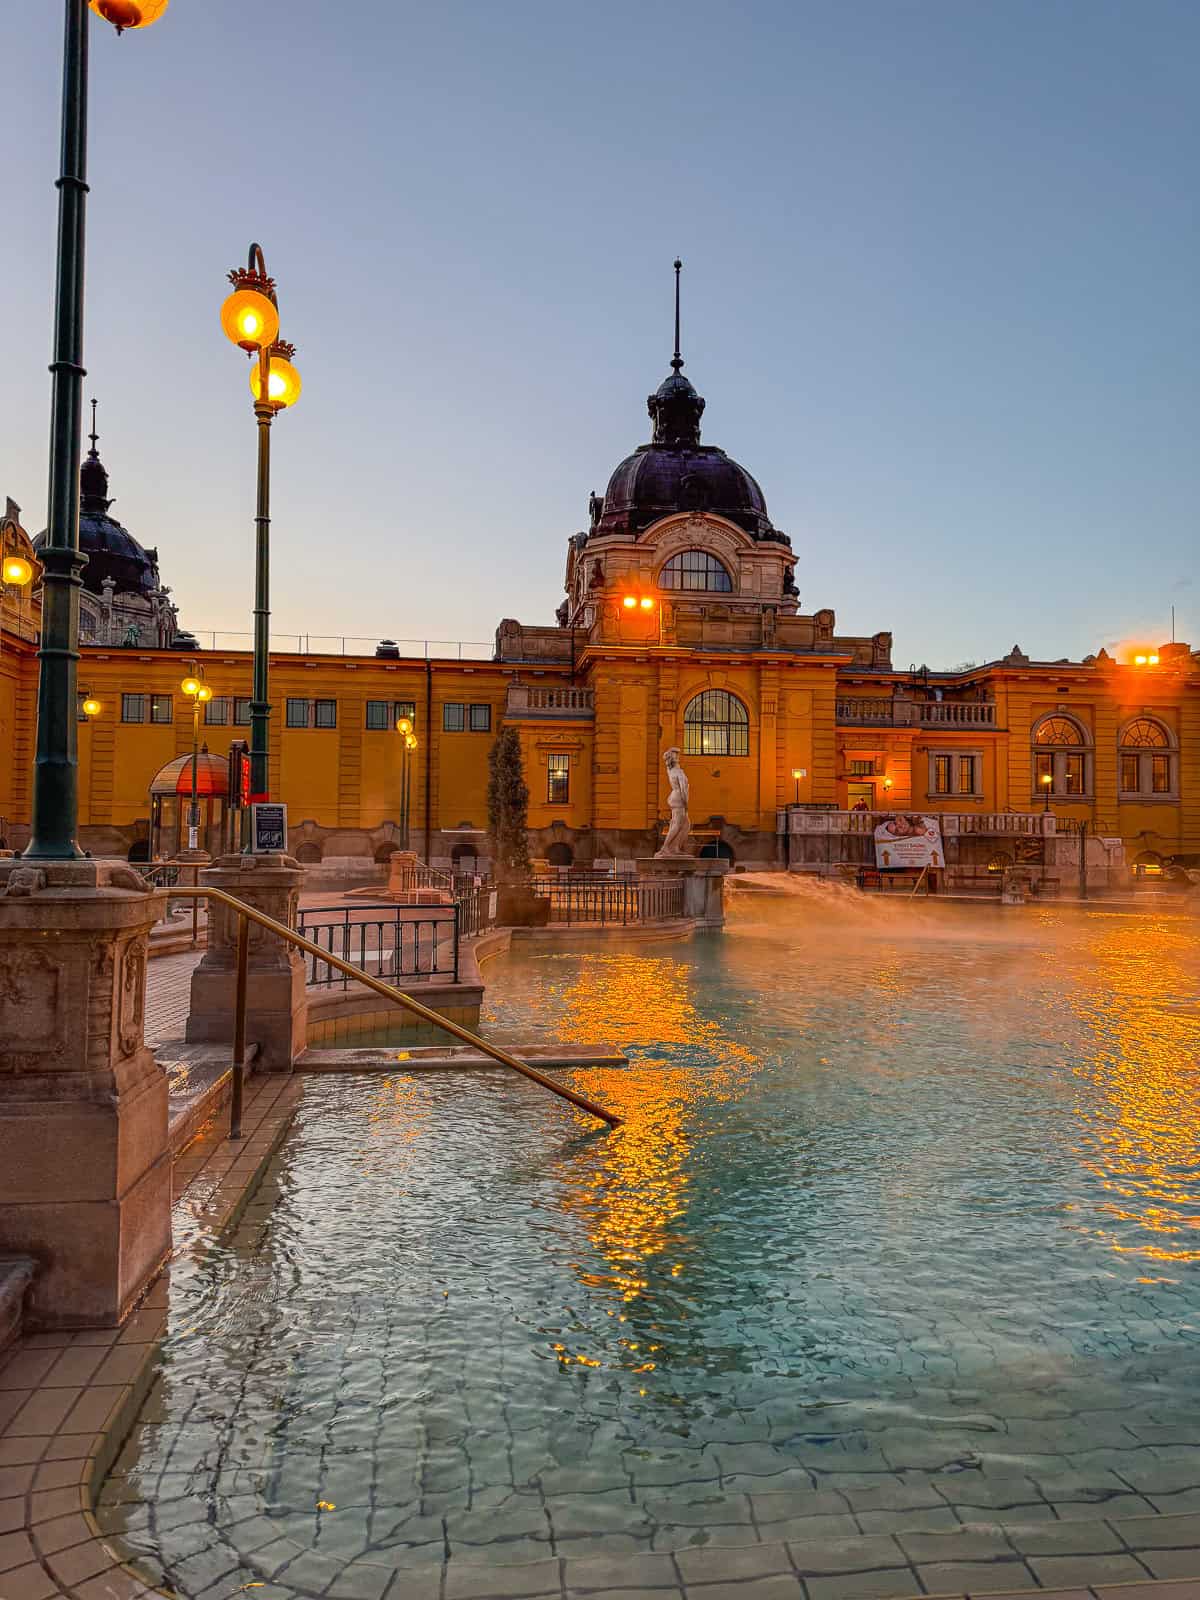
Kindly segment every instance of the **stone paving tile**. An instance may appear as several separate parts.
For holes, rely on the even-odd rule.
[[[804,1600],[805,1592],[800,1579],[793,1573],[782,1575],[748,1578],[732,1582],[718,1582],[713,1584],[687,1585],[688,1595],[700,1596],[700,1600]]]
[[[1110,1554],[1106,1555],[1079,1555],[1055,1557],[1028,1557],[1028,1565],[1044,1587],[1111,1585],[1138,1582],[1146,1575],[1146,1570],[1137,1559],[1130,1555]]]
[[[683,1589],[677,1585],[652,1589],[633,1588],[607,1589],[600,1591],[582,1591],[569,1589],[565,1591],[568,1600],[686,1600]],[[748,1596],[742,1596],[740,1600],[749,1600]]]
[[[463,1567],[453,1561],[448,1564],[445,1575],[444,1600],[525,1600],[529,1596],[558,1595],[562,1594],[562,1564],[558,1558],[550,1558],[541,1561],[503,1568]]]
[[[910,1564],[908,1557],[893,1537],[880,1535],[855,1538],[838,1538],[813,1541],[787,1541],[794,1568],[804,1577],[874,1571],[898,1567],[908,1568]]]
[[[931,1595],[988,1594],[995,1590],[1015,1593],[1025,1590],[1036,1591],[1040,1584],[1021,1560],[1014,1559],[989,1562],[943,1563],[921,1564],[916,1570],[926,1592]]]
[[[793,1566],[786,1546],[782,1541],[737,1548],[718,1548],[708,1547],[676,1553],[675,1560],[681,1576],[687,1586],[715,1583],[730,1583],[746,1578],[754,1578],[793,1573]]]
[[[59,1594],[58,1586],[40,1563],[31,1563],[18,1568],[11,1569],[3,1574],[3,1593],[6,1600],[50,1600]]]
[[[1111,1525],[1129,1547],[1135,1550],[1158,1548],[1200,1548],[1200,1515],[1161,1515],[1142,1518],[1111,1520]]]
[[[674,1560],[670,1556],[648,1554],[631,1557],[568,1558],[564,1565],[563,1577],[564,1589],[572,1592],[609,1589],[622,1585],[648,1589],[678,1585],[679,1579]]]
[[[1012,1557],[1013,1549],[1003,1533],[997,1529],[978,1526],[970,1528],[964,1527],[949,1533],[922,1533],[905,1530],[895,1537],[914,1565],[953,1562],[989,1561]]]
[[[1200,1600],[1200,1551],[1175,1549],[1138,1551],[1138,1559],[1156,1578],[1171,1579],[1196,1579],[1196,1600]]]
[[[811,1600],[894,1600],[903,1600],[923,1593],[915,1570],[907,1568],[900,1569],[805,1577],[804,1586]]]

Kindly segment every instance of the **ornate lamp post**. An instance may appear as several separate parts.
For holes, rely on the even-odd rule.
[[[294,347],[278,338],[279,320],[274,280],[267,274],[262,249],[255,243],[250,246],[246,268],[230,271],[229,279],[234,288],[221,308],[221,324],[228,338],[251,356],[250,384],[258,437],[256,524],[256,570],[250,752],[250,804],[269,799],[268,727],[271,707],[268,700],[269,636],[270,427],[276,413],[294,404],[301,391],[301,380],[292,360]]]
[[[794,781],[794,802],[797,807],[800,803],[800,781],[807,776],[807,769],[797,767],[792,769],[791,775]]]
[[[78,536],[81,433],[85,221],[88,53],[88,0],[65,0],[65,23],[61,161],[57,233],[57,256],[47,537],[39,556],[44,570],[36,751],[32,803],[32,837],[24,855],[35,860],[73,860],[82,855],[75,838],[78,815],[78,788],[76,691],[78,652],[78,591],[82,566]],[[91,9],[121,30],[148,27],[163,13],[169,0],[91,0]]]
[[[188,822],[188,850],[198,849],[199,815],[197,777],[199,746],[199,730],[200,708],[212,699],[212,689],[203,681],[204,670],[201,666],[198,670],[198,676],[189,676],[183,680],[180,687],[183,694],[192,701],[193,732],[191,772],[191,789]]]

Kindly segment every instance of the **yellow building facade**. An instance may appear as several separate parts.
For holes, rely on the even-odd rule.
[[[1021,651],[961,673],[895,671],[889,633],[839,634],[832,609],[801,610],[791,541],[772,524],[758,483],[719,448],[700,443],[701,400],[675,358],[672,374],[647,401],[654,437],[616,467],[604,495],[590,496],[588,528],[568,540],[564,602],[551,626],[501,621],[489,660],[403,659],[385,640],[374,655],[277,653],[271,657],[271,795],[288,805],[290,847],[303,861],[365,876],[399,846],[405,757],[396,719],[407,715],[418,737],[407,781],[410,844],[433,865],[486,868],[488,752],[501,726],[519,730],[530,797],[531,852],[562,866],[631,861],[658,848],[668,816],[664,751],[677,746],[690,783],[695,848],[748,865],[788,864],[823,872],[870,859],[861,814],[910,809],[943,814],[948,865],[965,879],[1014,860],[1066,861],[1036,842],[1080,825],[1133,863],[1200,862],[1200,659],[1184,644],[1148,646],[1119,661],[1102,651],[1079,662],[1029,660]],[[169,855],[181,842],[182,807],[173,799],[151,810],[150,787],[163,766],[192,752],[193,717],[179,681],[199,667],[212,694],[198,736],[214,757],[249,735],[250,653],[196,648],[187,633],[156,649],[126,634],[82,645],[78,688],[101,708],[79,721],[80,841],[93,852],[145,858],[153,847]],[[29,592],[0,595],[0,833],[17,849],[28,838],[30,775],[36,715],[37,542],[29,540],[10,501],[2,538],[35,565]],[[102,568],[136,590],[139,546],[122,528],[122,568],[114,568],[97,479],[84,547]]]

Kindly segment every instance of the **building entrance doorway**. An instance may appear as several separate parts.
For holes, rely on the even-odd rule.
[[[858,809],[875,810],[874,784],[858,782],[847,784],[847,803],[850,810]]]

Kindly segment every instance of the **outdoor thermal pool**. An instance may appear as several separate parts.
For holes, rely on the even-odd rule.
[[[1110,1532],[1121,1519],[1200,1510],[1200,1039],[1195,922],[1174,914],[885,905],[813,891],[806,897],[737,896],[728,932],[677,943],[596,945],[583,954],[509,955],[488,965],[490,1028],[497,1037],[622,1044],[631,1066],[571,1078],[629,1119],[610,1135],[531,1085],[496,1072],[309,1079],[294,1128],[237,1230],[199,1263],[176,1267],[161,1375],[103,1493],[102,1521],[150,1573],[184,1595],[230,1595],[250,1583],[365,1600],[391,1595],[491,1593],[478,1574],[528,1562],[530,1574],[643,1573],[638,1557],[706,1545],[788,1548],[795,1571],[833,1549],[864,1595],[938,1590],[939,1534],[1001,1589],[1072,1580],[1044,1554],[1050,1534],[1128,1578],[1148,1571]]]

